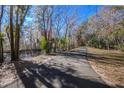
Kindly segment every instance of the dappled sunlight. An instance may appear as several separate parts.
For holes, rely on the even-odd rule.
[[[41,65],[35,64],[31,64],[26,67],[24,68],[26,68],[25,71],[22,72],[24,73],[20,73],[20,71],[18,74],[20,77],[22,81],[25,86],[26,87],[39,87],[37,86],[36,86],[35,81],[37,78],[42,84],[43,82],[43,85],[47,87],[52,87],[50,88],[55,87],[105,87],[105,85],[99,83],[91,80],[92,81],[85,79],[73,76],[72,73],[74,73],[74,71],[70,69],[69,69],[65,71],[64,72],[58,69],[52,67],[48,67],[48,66],[43,64]],[[18,70],[20,68],[17,68],[17,72]],[[40,87],[42,87],[41,85]],[[69,72],[71,73],[68,73]]]

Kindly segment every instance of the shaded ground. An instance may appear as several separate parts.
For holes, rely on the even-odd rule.
[[[124,52],[112,50],[109,51],[105,50],[98,49],[92,48],[88,48],[88,59],[90,62],[90,63],[97,73],[110,85],[116,87],[124,87]]]
[[[95,72],[90,66],[86,59],[86,51],[84,48],[80,48],[78,49],[70,51],[72,52],[67,52],[60,54],[54,55],[50,60],[44,61],[42,60],[40,61],[41,56],[38,57],[33,59],[33,61],[23,61],[17,62],[15,63],[16,75],[17,78],[11,83],[2,87],[24,87],[29,88],[42,87],[46,87],[51,88],[56,87],[75,88],[77,87],[82,88],[86,87],[87,88],[92,87],[90,88],[97,87],[109,87],[104,82],[99,76],[99,75],[95,73]]]

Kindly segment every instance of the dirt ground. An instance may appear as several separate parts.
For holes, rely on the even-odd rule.
[[[124,52],[112,50],[104,50],[93,48],[87,48],[88,50],[88,59],[93,69],[101,76],[104,81],[105,81],[110,85],[116,87],[124,87]]]
[[[10,62],[7,62],[3,63],[0,67],[0,87],[4,87],[7,86],[7,85],[12,83],[19,79],[16,68],[15,69],[14,63]],[[40,65],[40,62],[44,62],[49,60],[53,58],[54,56],[40,55],[41,56],[31,57],[22,61],[31,61],[35,63],[39,63]],[[20,60],[18,63],[21,62]]]
[[[0,65],[0,87],[2,87],[14,81],[15,81],[16,77],[16,71],[13,63],[5,63],[4,65],[3,63],[1,67]]]

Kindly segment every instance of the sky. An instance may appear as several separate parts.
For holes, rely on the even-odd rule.
[[[88,18],[96,14],[103,6],[99,5],[83,5],[81,6],[77,6],[77,13],[80,18],[80,21],[84,21],[88,20]],[[74,7],[74,6],[73,5],[73,7]]]
[[[79,23],[84,21],[88,20],[88,18],[96,14],[103,6],[101,5],[73,5],[69,7],[72,7],[68,10],[70,11],[66,10],[68,13],[69,14],[70,14],[76,11],[76,13],[78,17],[79,21],[78,19]],[[31,21],[31,17],[30,19],[28,16],[27,21]],[[61,7],[61,6],[60,5],[60,7]],[[68,8],[67,7],[67,9],[68,9]],[[57,12],[57,11],[56,10],[56,12]]]

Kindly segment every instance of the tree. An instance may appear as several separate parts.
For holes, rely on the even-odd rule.
[[[1,29],[2,31],[2,27],[1,24],[2,26],[2,22],[3,14],[4,6],[1,6],[0,21],[0,59],[2,64],[3,60],[3,35]]]
[[[78,30],[77,28],[76,37],[78,46],[82,46],[86,45],[85,34],[85,33],[87,29],[87,24],[88,26],[87,22],[85,22],[80,25],[82,26],[79,26]]]
[[[84,40],[81,40],[81,36],[84,34],[85,43],[92,47],[107,49],[107,50],[112,49],[119,49],[123,50],[124,42],[123,35],[124,37],[123,32],[124,34],[123,26],[124,28],[123,22],[124,24],[123,20],[124,20],[123,16],[124,12],[124,7],[122,6],[104,6],[101,10],[96,13],[97,14],[89,18],[85,26],[85,23],[81,24],[81,25],[78,29],[77,33],[77,37],[79,45],[80,45],[80,42]],[[81,31],[83,31],[86,33],[81,33]],[[84,28],[88,27],[87,28],[87,29]]]
[[[19,58],[19,49],[20,47],[19,48],[20,40],[20,32],[22,28],[22,26],[25,20],[25,18],[29,9],[29,6],[17,6],[16,15],[16,26],[15,39],[15,60],[18,60]]]
[[[39,26],[41,33],[41,37],[42,39],[42,35],[45,39],[46,43],[46,47],[45,50],[46,48],[45,52],[47,53],[50,53],[52,48],[52,45],[53,41],[52,43],[53,35],[53,19],[54,7],[52,6],[38,6],[36,9],[36,14],[37,12],[36,16],[38,20]]]
[[[22,28],[22,26],[25,20],[25,18],[29,9],[29,6],[10,6],[10,31],[11,45],[11,59],[12,61],[19,60],[19,51],[20,37],[20,32]],[[16,20],[14,21],[14,17],[16,17]],[[14,25],[15,25],[15,29],[14,30]],[[12,14],[15,13],[15,15]],[[14,24],[12,23],[16,23]]]
[[[13,6],[10,6],[10,40],[11,52],[11,59],[12,61],[15,60],[15,55],[14,51],[15,47],[14,49],[15,45],[14,47],[14,41],[13,28]]]

